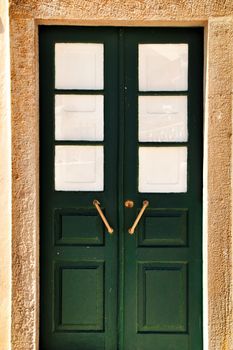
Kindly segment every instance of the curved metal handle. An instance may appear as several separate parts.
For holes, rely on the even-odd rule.
[[[145,200],[143,201],[143,205],[136,219],[131,228],[130,227],[128,231],[131,235],[134,234],[134,232],[138,223],[140,220],[144,212],[149,204],[149,201]]]
[[[100,202],[99,201],[95,199],[93,202],[93,204],[96,208],[102,220],[105,225],[108,232],[108,233],[112,234],[114,232],[113,227],[112,229],[108,222],[99,205],[100,205]]]

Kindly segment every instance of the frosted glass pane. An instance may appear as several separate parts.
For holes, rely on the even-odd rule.
[[[55,136],[56,140],[79,140],[100,141],[104,139],[104,134],[103,99],[103,95],[55,95]]]
[[[139,192],[148,192],[146,193],[155,192],[163,193],[176,192],[187,192],[187,147],[139,147]]]
[[[159,142],[166,141],[164,142],[175,141],[175,142],[182,141],[187,141],[188,136],[187,125],[187,96],[139,96],[139,141],[150,142]]]
[[[139,91],[170,91],[187,90],[188,84],[188,44],[139,44]]]
[[[104,188],[104,180],[103,165],[104,163],[103,146],[55,146],[55,189],[62,191],[102,191]]]
[[[55,87],[59,89],[103,89],[103,50],[103,44],[85,43],[55,43]]]

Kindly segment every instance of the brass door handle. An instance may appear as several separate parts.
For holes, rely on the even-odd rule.
[[[140,220],[144,212],[149,204],[149,201],[145,200],[143,201],[143,205],[136,219],[135,220],[135,221],[132,226],[128,231],[131,235],[135,233],[134,232],[138,223]]]
[[[112,234],[114,232],[113,227],[112,229],[108,222],[100,207],[100,203],[99,201],[95,199],[93,202],[93,204],[97,210],[102,220],[105,225],[108,232],[108,233]]]

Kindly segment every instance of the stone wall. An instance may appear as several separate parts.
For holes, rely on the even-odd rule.
[[[233,4],[232,0],[84,0],[10,0],[11,78],[12,89],[11,91],[13,178],[12,209],[13,217],[12,250],[13,263],[12,294],[12,350],[26,350],[37,349],[38,344],[39,292],[39,191],[38,178],[39,160],[38,65],[38,39],[37,32],[38,24],[138,26],[156,26],[160,25],[171,26],[204,26],[206,38],[205,49],[205,93],[204,98],[205,106],[204,199],[204,264],[205,340],[206,350],[233,350],[232,331],[232,184],[231,168],[232,162],[232,106],[233,58],[232,54],[233,32]],[[10,228],[3,233],[8,241],[11,237]],[[9,310],[5,310],[2,317],[9,316]],[[8,348],[0,346],[0,350],[8,350]],[[8,143],[2,146],[8,150]]]

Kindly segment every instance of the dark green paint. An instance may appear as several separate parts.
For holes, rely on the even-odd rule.
[[[104,226],[102,222],[95,209],[83,210],[73,210],[69,209],[67,210],[56,210],[54,215],[55,225],[55,245],[63,245],[65,244],[70,245],[103,245],[105,235]]]
[[[202,350],[202,344],[202,120],[203,28],[105,28],[40,26],[40,75],[41,163],[41,299],[40,350]],[[147,147],[155,146],[188,145],[188,192],[175,194],[143,194],[138,192],[138,149],[139,145],[137,133],[138,95],[188,95],[188,117],[189,139],[187,143],[139,143]],[[92,144],[104,145],[104,158],[105,186],[103,192],[54,192],[54,145],[59,144],[91,144],[87,142],[54,141],[54,93],[77,94],[104,94],[105,107],[104,142],[93,142]],[[137,51],[138,43],[189,43],[189,92],[166,92],[146,93],[138,92],[138,62]],[[104,42],[104,91],[54,90],[54,46],[55,42]],[[98,199],[114,231],[113,236],[107,233],[92,204],[93,199]],[[129,235],[128,231],[141,207],[143,199],[148,199],[150,204],[134,235]],[[134,199],[135,205],[133,209],[124,208],[125,199]]]
[[[187,333],[187,272],[186,263],[168,262],[165,263],[157,262],[150,263],[144,262],[138,264],[138,333],[144,333],[148,332],[155,333]]]
[[[188,214],[187,210],[183,210],[153,209],[147,209],[138,226],[137,234],[139,243],[139,246],[173,246],[171,245],[180,246],[185,246],[187,243],[187,226]]]

